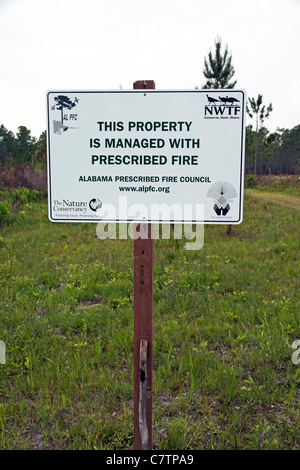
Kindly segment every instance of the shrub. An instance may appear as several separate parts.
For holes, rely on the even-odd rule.
[[[5,224],[3,223],[7,222],[9,215],[9,205],[8,201],[0,201],[0,224]]]
[[[248,187],[252,188],[257,186],[257,179],[255,175],[247,175],[246,182],[247,187]]]
[[[22,188],[17,188],[12,190],[11,193],[11,197],[13,201],[22,204],[30,202],[34,202],[40,200],[43,196],[43,192],[41,191],[33,190],[29,190],[29,189],[25,187],[20,187]]]
[[[26,219],[26,213],[23,209],[27,207],[28,203],[35,202],[39,201],[45,197],[47,191],[30,190],[25,187],[21,187],[17,188],[13,188],[7,189],[0,191],[0,225],[8,224],[14,222],[19,219],[20,220]]]

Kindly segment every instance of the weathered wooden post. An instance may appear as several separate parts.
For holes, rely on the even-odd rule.
[[[134,240],[134,446],[135,450],[151,450],[153,445],[152,418],[152,366],[153,334],[153,240],[151,236],[151,224],[138,224],[135,228],[135,233],[139,233],[140,237]],[[154,89],[155,85],[154,81],[136,81],[133,85],[133,89]]]

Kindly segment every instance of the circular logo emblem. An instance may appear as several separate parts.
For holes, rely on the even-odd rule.
[[[92,211],[96,211],[102,207],[102,202],[98,199],[95,198],[93,199],[89,202],[89,206]]]

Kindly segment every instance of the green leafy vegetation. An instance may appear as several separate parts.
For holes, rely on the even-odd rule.
[[[272,191],[258,182],[256,189],[246,188],[244,222],[233,227],[228,237],[224,226],[205,226],[204,248],[199,251],[185,251],[185,240],[155,240],[154,273],[153,428],[155,449],[297,449],[299,442],[299,390],[300,366],[292,362],[292,342],[300,338],[299,297],[299,188],[291,193],[282,188]],[[53,224],[48,221],[46,201],[42,194],[20,189],[1,197],[2,218],[12,218],[0,226],[0,340],[6,344],[6,363],[0,365],[0,449],[133,449],[133,240],[98,240],[94,224]]]
[[[14,224],[19,222],[26,217],[26,212],[23,208],[24,204],[30,211],[32,208],[30,203],[36,202],[45,198],[46,191],[30,190],[28,188],[20,187],[19,188],[11,189],[0,190],[0,228],[4,225],[10,224]]]

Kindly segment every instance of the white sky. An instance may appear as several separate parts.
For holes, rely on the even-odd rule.
[[[300,123],[300,0],[72,0],[0,0],[0,123],[15,133],[20,125],[25,125],[37,138],[46,127],[45,93],[49,90],[72,90],[131,89],[135,80],[154,80],[158,89],[194,89],[197,85],[200,89],[206,80],[203,75],[204,58],[210,50],[214,51],[214,43],[217,36],[222,38],[223,47],[227,44],[231,54],[237,82],[236,88],[244,89],[249,97],[256,97],[260,92],[266,105],[272,102],[274,110],[265,124],[271,132],[278,127],[292,128]]]

